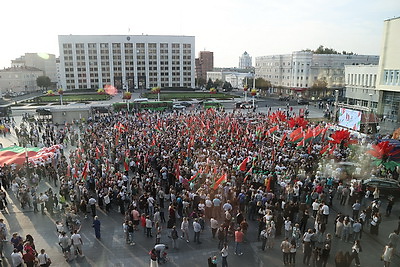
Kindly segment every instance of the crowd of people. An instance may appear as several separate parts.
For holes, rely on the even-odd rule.
[[[311,123],[291,112],[243,113],[235,111],[231,113],[211,109],[204,111],[161,113],[138,112],[134,113],[97,114],[82,125],[80,133],[71,125],[57,127],[48,125],[43,128],[34,124],[22,126],[19,135],[33,145],[40,143],[47,145],[64,144],[64,148],[49,165],[28,167],[30,174],[23,173],[26,168],[14,169],[9,166],[3,167],[0,175],[4,189],[11,188],[16,195],[22,186],[27,193],[26,204],[43,213],[47,210],[50,215],[56,210],[65,211],[67,221],[57,223],[59,243],[67,261],[83,255],[80,233],[81,218],[91,216],[96,237],[100,239],[100,222],[96,211],[99,207],[107,213],[116,208],[121,214],[122,227],[127,245],[135,245],[135,232],[142,228],[147,238],[154,239],[155,246],[149,253],[153,266],[166,260],[167,243],[171,242],[172,249],[178,249],[179,239],[200,244],[206,226],[211,228],[212,237],[218,240],[218,248],[221,252],[222,266],[228,266],[228,245],[233,244],[235,254],[240,257],[244,252],[243,247],[248,239],[249,222],[258,222],[257,238],[260,242],[262,251],[274,249],[276,239],[281,240],[280,247],[285,265],[295,265],[297,251],[303,251],[302,262],[307,265],[326,266],[332,247],[332,240],[336,237],[353,244],[350,251],[340,251],[334,257],[337,266],[348,266],[352,262],[360,266],[359,253],[362,253],[361,239],[363,230],[370,228],[370,234],[379,234],[380,212],[379,189],[371,193],[359,182],[353,181],[343,172],[335,176],[324,176],[319,163],[324,159],[334,163],[349,160],[358,156],[348,145],[355,140],[350,134],[338,136],[336,128],[325,123]],[[38,194],[36,185],[26,182],[27,176],[46,179],[54,183],[54,188]],[[353,214],[338,214],[335,219],[330,216],[335,196],[342,205],[351,205]],[[397,241],[394,236],[381,256],[387,265],[390,261]],[[333,232],[326,229],[329,220],[334,220]],[[209,258],[209,266],[217,263],[217,258]],[[385,174],[392,175],[397,171],[388,170]],[[365,169],[361,175],[366,175],[370,170]]]

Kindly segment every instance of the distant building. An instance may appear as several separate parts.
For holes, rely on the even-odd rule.
[[[379,60],[379,56],[371,55],[352,55],[330,54],[316,54],[306,51],[298,51],[291,54],[264,56],[256,57],[255,71],[256,77],[260,77],[270,81],[273,86],[271,93],[293,95],[293,94],[304,95],[311,98],[320,98],[332,95],[334,90],[338,89],[342,91],[345,85],[344,69],[344,65],[377,64]],[[327,90],[310,90],[317,80],[325,81],[327,85]]]
[[[16,59],[11,61],[11,67],[33,67],[39,69],[43,71],[43,75],[48,76],[52,82],[56,83],[57,81],[57,76],[56,59],[54,54],[40,53],[24,53],[26,54]]]
[[[207,82],[210,78],[214,83],[217,79],[222,81],[223,82],[228,82],[231,84],[233,88],[238,88],[243,89],[244,85],[246,85],[246,78],[252,78],[254,74],[250,72],[227,71],[222,70],[221,71],[217,71],[207,72]]]
[[[196,71],[196,77],[197,79],[201,78],[207,81],[207,72],[212,71],[213,71],[214,67],[214,63],[213,52],[207,51],[200,51],[199,53],[199,57],[195,59]]]
[[[109,84],[114,86],[118,89],[131,89],[161,87],[184,87],[195,88],[195,66],[194,61],[195,37],[189,36],[145,35],[59,35],[61,82],[62,88],[67,89],[101,88]]]
[[[377,88],[379,92],[378,110],[377,111],[378,115],[383,116],[396,121],[400,121],[400,17],[389,19],[384,21],[384,25],[382,45],[377,75]]]
[[[239,69],[248,69],[252,68],[252,57],[245,51],[239,58]]]
[[[7,93],[30,92],[35,91],[41,89],[37,87],[37,83],[36,81],[39,76],[43,76],[44,72],[38,68],[22,66],[17,67],[13,67],[0,70],[0,89],[1,93]]]
[[[346,86],[345,95],[347,103],[352,105],[366,107],[376,111],[379,98],[379,93],[376,88],[378,65],[351,65],[349,66],[345,66],[345,82]]]

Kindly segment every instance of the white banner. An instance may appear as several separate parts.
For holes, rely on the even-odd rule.
[[[363,112],[354,110],[344,108],[340,108],[339,113],[339,125],[353,130],[358,131],[360,130],[360,126],[362,113]]]

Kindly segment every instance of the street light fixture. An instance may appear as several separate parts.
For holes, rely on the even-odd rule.
[[[339,91],[337,88],[335,91],[335,101],[334,116],[334,122],[338,121],[337,120],[338,106],[338,101]]]

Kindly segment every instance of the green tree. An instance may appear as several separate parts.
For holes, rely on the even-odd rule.
[[[231,83],[230,83],[226,81],[225,81],[222,86],[222,88],[226,90],[227,91],[231,90],[232,88],[232,87]]]
[[[313,52],[316,54],[340,54],[337,51],[331,48],[327,48],[322,45],[321,45]]]
[[[37,86],[42,88],[46,88],[46,89],[52,85],[52,83],[49,77],[47,76],[39,76],[36,81],[37,82]]]
[[[206,85],[206,80],[204,78],[200,77],[195,79],[197,80],[195,81],[198,87],[202,87]]]
[[[222,87],[223,83],[223,81],[218,79],[216,79],[214,83],[214,84],[213,88],[214,87],[217,89]]]
[[[206,88],[208,90],[213,87],[214,87],[214,83],[212,81],[210,77],[207,83]]]
[[[325,80],[321,79],[317,79],[313,84],[311,87],[311,89],[318,90],[326,89],[328,84]]]
[[[271,86],[271,82],[262,78],[256,78],[256,87],[260,89],[261,90],[268,90]]]

